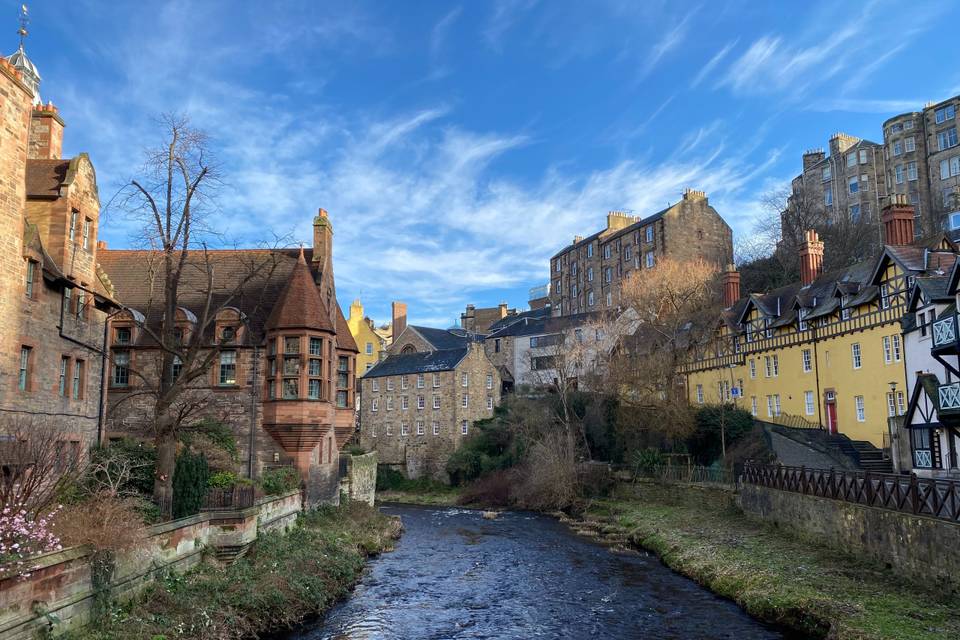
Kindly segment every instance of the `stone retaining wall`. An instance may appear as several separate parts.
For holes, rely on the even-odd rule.
[[[113,597],[121,598],[133,596],[152,580],[158,570],[185,571],[202,561],[204,549],[210,548],[220,559],[230,560],[243,553],[256,539],[259,531],[285,529],[293,524],[302,507],[300,492],[292,492],[284,495],[262,498],[251,508],[208,512],[152,526],[147,544],[138,550],[121,554],[116,558],[114,576],[110,586]],[[26,578],[14,577],[0,580],[0,638],[7,640],[32,640],[39,629],[57,619],[57,632],[82,625],[89,619],[94,603],[94,590],[91,566],[92,550],[79,546],[39,556],[33,560],[31,575]]]
[[[747,514],[803,534],[826,545],[863,556],[891,567],[896,571],[948,592],[960,590],[960,553],[960,525],[941,520],[748,484],[741,487],[737,500],[739,505]]]
[[[373,451],[362,455],[349,455],[342,452],[340,457],[341,471],[341,503],[346,499],[353,501],[364,502],[373,507],[375,498],[378,460],[377,452]]]

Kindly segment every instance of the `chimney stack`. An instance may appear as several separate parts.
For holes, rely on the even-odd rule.
[[[824,244],[819,239],[817,232],[814,230],[809,230],[805,232],[805,239],[799,250],[800,263],[801,281],[803,286],[808,286],[821,275],[823,268]]]
[[[503,302],[498,305],[499,316],[501,319],[507,316],[508,307],[507,303]]]
[[[893,194],[888,205],[883,210],[881,216],[884,232],[884,242],[889,245],[898,246],[912,245],[914,241],[914,207],[908,203],[906,195],[902,194]]]
[[[397,339],[407,326],[407,306],[404,302],[394,301],[392,304],[392,336],[393,340]]]
[[[38,104],[33,107],[29,133],[28,154],[28,159],[60,159],[62,155],[62,148],[64,123],[52,102],[48,102],[46,105]]]
[[[740,298],[740,285],[741,277],[734,264],[728,264],[722,275],[723,304],[724,308],[731,308]]]

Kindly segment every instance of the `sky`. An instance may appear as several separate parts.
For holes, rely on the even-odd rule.
[[[684,188],[703,189],[739,239],[750,236],[765,193],[784,186],[799,172],[802,151],[824,146],[837,130],[878,141],[884,119],[960,93],[956,46],[957,2],[728,2],[505,0],[458,2],[272,2],[224,1],[112,2],[50,0],[32,3],[26,50],[42,75],[41,96],[56,103],[66,123],[64,155],[88,152],[96,169],[103,211],[99,236],[115,249],[134,246],[138,228],[112,198],[140,169],[144,149],[161,141],[157,115],[174,110],[208,133],[225,181],[212,222],[225,246],[259,246],[281,236],[292,245],[312,243],[312,219],[320,206],[328,210],[334,229],[334,262],[339,300],[345,311],[357,296],[377,323],[388,320],[390,300],[406,301],[411,323],[445,327],[455,323],[466,305],[526,307],[529,288],[549,281],[548,259],[574,238],[600,230],[610,209],[646,216],[680,199]],[[7,51],[16,50],[18,2],[1,1],[8,22]]]

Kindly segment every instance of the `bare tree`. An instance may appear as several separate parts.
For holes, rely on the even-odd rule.
[[[148,428],[158,451],[153,495],[167,518],[172,514],[172,481],[178,439],[182,431],[206,412],[210,401],[203,382],[230,338],[211,334],[219,313],[245,296],[256,295],[276,267],[278,255],[272,250],[233,255],[229,279],[215,277],[217,268],[228,269],[209,251],[205,238],[210,236],[204,222],[215,204],[214,198],[221,183],[219,171],[209,152],[207,135],[191,126],[186,118],[168,114],[161,119],[166,138],[159,147],[146,150],[146,160],[140,175],[128,181],[119,205],[127,214],[143,223],[143,241],[152,250],[143,266],[150,295],[140,328],[157,354],[153,368],[130,369],[140,387],[125,399],[148,395],[152,402]],[[187,305],[192,311],[185,330],[182,316]]]
[[[19,417],[4,416],[0,424],[0,463],[2,470],[0,477],[0,506],[21,509],[34,517],[45,512],[56,502],[59,492],[74,481],[81,474],[82,454],[79,442],[74,442],[69,439],[67,430],[60,424],[51,420],[30,419]]]

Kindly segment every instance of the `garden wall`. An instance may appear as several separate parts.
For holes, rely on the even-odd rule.
[[[340,459],[341,494],[351,501],[364,502],[373,506],[375,498],[378,460],[376,451],[360,455],[350,455],[342,453]]]
[[[745,513],[791,530],[796,530],[826,545],[861,555],[889,566],[896,571],[947,591],[960,590],[960,525],[943,520],[744,483],[739,490],[738,503]]]
[[[283,529],[293,524],[302,507],[301,496],[299,491],[258,500],[251,508],[211,511],[153,526],[146,544],[136,551],[122,553],[115,560],[109,595],[121,598],[134,595],[161,570],[185,571],[201,561],[205,549],[210,548],[219,559],[228,561],[242,554],[256,540],[258,532]],[[79,626],[88,621],[94,606],[93,563],[94,555],[90,549],[75,547],[42,555],[34,559],[30,576],[25,578],[14,577],[0,580],[0,638],[7,640],[32,640],[39,629],[56,621],[55,631]]]

